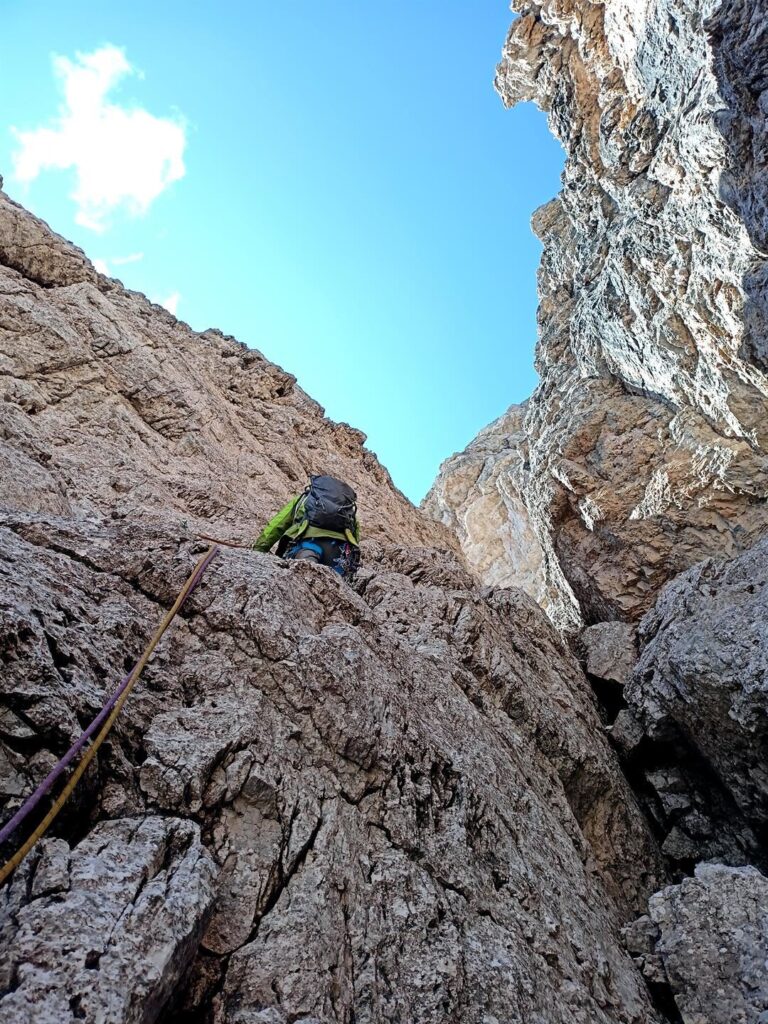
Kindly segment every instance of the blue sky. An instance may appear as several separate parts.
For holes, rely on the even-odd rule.
[[[369,443],[409,498],[421,500],[444,458],[465,446],[482,427],[532,391],[538,243],[529,230],[530,214],[558,191],[563,152],[547,131],[543,115],[528,104],[506,112],[491,85],[511,15],[504,0],[390,0],[384,5],[348,0],[158,0],[116,4],[80,1],[4,0],[0,58],[4,81],[0,105],[0,168],[7,190],[130,286],[168,304],[196,330],[214,326],[241,339],[290,371],[331,416],[366,431]],[[78,114],[61,121],[64,86]],[[96,132],[89,118],[103,115]]]

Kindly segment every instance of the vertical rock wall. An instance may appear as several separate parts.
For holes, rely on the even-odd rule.
[[[651,898],[647,914],[627,929],[626,940],[661,1012],[682,1024],[729,1024],[768,1020],[766,865],[768,786],[766,775],[766,582],[768,391],[768,5],[762,0],[534,0],[512,4],[520,16],[510,30],[495,84],[506,105],[532,100],[544,110],[566,153],[562,192],[533,215],[533,228],[543,242],[536,364],[542,380],[520,425],[516,407],[445,464],[424,507],[456,528],[468,562],[481,577],[528,587],[560,626],[569,632],[588,622],[577,642],[612,740],[677,882]],[[537,537],[530,546],[544,577],[531,580],[529,557],[487,536],[493,521]]]
[[[501,484],[521,496],[544,554],[545,588],[560,594],[551,614],[562,625],[616,618],[636,619],[652,604],[662,583],[707,555],[733,555],[751,545],[766,531],[768,384],[765,374],[765,70],[767,58],[764,5],[712,0],[597,1],[537,0],[513,4],[519,13],[506,42],[495,85],[506,106],[530,99],[542,107],[567,154],[561,193],[534,215],[533,226],[545,246],[539,276],[539,339],[535,361],[542,379],[525,416],[528,465],[523,475],[513,463]]]
[[[531,524],[527,509],[520,493],[518,482],[526,478],[528,461],[527,439],[523,425],[526,409],[524,405],[511,407],[505,414],[481,432],[465,451],[457,454],[443,464],[440,475],[423,503],[424,510],[450,528],[459,541],[468,564],[485,584],[498,587],[513,586],[523,589],[546,610],[558,605],[559,595],[546,584],[545,554]]]

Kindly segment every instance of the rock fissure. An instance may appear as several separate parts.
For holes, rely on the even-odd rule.
[[[281,849],[277,862],[279,877],[248,937],[247,942],[242,945],[249,944],[257,938],[260,927],[263,921],[271,912],[290,885],[295,875],[300,872],[307,858],[311,853],[323,823],[322,813],[305,843],[302,845],[286,870],[283,865],[283,858],[290,844],[290,831],[285,847]],[[289,827],[292,829],[293,818]],[[322,812],[322,800],[320,809]]]

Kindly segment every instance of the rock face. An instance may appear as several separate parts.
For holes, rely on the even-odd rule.
[[[665,848],[680,860],[723,858],[731,862],[767,865],[764,837],[768,817],[768,540],[731,561],[705,561],[666,586],[656,607],[643,619],[640,628],[641,657],[624,693],[631,714],[642,729],[645,783],[653,794],[652,813],[666,835]]]
[[[542,383],[523,408],[515,406],[443,467],[424,508],[456,531],[468,562],[483,580],[524,587],[575,641],[614,745],[675,876],[697,874],[652,898],[648,917],[630,933],[646,978],[660,1011],[688,1024],[766,1021],[765,884],[768,796],[765,693],[768,369],[768,131],[768,8],[740,0],[518,0],[495,84],[505,105],[534,100],[545,112],[566,153],[562,193],[535,213],[532,227],[543,243],[536,364]],[[721,860],[735,867],[695,865],[701,860]],[[517,547],[502,540],[507,532],[524,540]]]
[[[652,985],[669,990],[684,1022],[694,1024],[763,1024],[768,1018],[768,975],[765,968],[765,956],[768,945],[768,879],[752,868],[729,868],[719,865],[700,865],[695,876],[654,896],[650,901],[649,914],[628,928],[627,942]]]
[[[586,670],[589,675],[604,681],[624,685],[628,680],[638,660],[634,629],[624,623],[613,621],[596,624],[583,630],[579,639]]]
[[[97,273],[81,252],[0,193],[0,292],[3,318],[0,328],[0,507],[58,515],[83,515],[102,510],[133,520],[159,513],[174,517],[178,531],[199,528],[231,538],[253,539],[270,516],[305,485],[309,473],[325,472],[345,478],[359,491],[360,516],[367,535],[404,543],[430,543],[450,549],[455,544],[451,534],[415,512],[373,455],[363,447],[365,436],[351,427],[324,419],[322,408],[297,387],[295,378],[238,342],[214,330],[198,334],[146,298]]]
[[[766,343],[765,12],[745,2],[521,0],[497,79],[505,103],[536,99],[568,150],[563,193],[535,215],[542,241],[540,387],[525,409],[513,409],[446,465],[422,515],[399,494],[356,430],[330,422],[290,375],[218,331],[196,332],[94,269],[83,254],[0,193],[0,820],[6,820],[83,728],[136,658],[191,569],[202,532],[246,539],[316,470],[345,477],[357,488],[366,538],[363,567],[353,586],[316,565],[223,548],[159,649],[61,817],[0,894],[0,1022],[115,1024],[503,1024],[733,1024],[766,1018],[766,662]],[[565,629],[589,621],[577,644],[589,676],[537,602]],[[484,585],[462,565],[455,536]]]
[[[86,862],[97,848],[106,874],[115,861],[129,877],[95,909],[103,916],[135,904],[142,859],[121,854],[126,829],[175,820],[200,829],[219,871],[216,901],[197,957],[170,1019],[210,1019],[223,1024],[253,1020],[512,1020],[607,1022],[655,1020],[642,985],[616,939],[620,921],[641,910],[662,877],[653,841],[604,739],[585,679],[541,610],[518,590],[478,594],[466,573],[446,554],[372,545],[355,591],[325,569],[243,551],[222,554],[192,599],[189,613],[161,649],[60,827],[88,833],[70,857]],[[90,519],[86,535],[79,520],[5,514],[1,526],[3,703],[32,733],[22,748],[7,737],[7,754],[25,790],[97,707],[118,664],[137,655],[146,634],[189,570],[189,550],[166,529]],[[141,912],[120,916],[118,948],[140,978],[142,957],[151,957]],[[53,965],[16,921],[6,919],[4,961]],[[82,942],[70,935],[74,974],[57,975],[56,1007],[80,992],[79,974],[96,939],[86,930]],[[11,1019],[19,1001],[34,999],[35,976],[0,1000],[0,1019]],[[98,1002],[98,985],[79,1003],[90,1019],[127,1020]],[[28,912],[34,924],[53,912],[42,894]],[[150,1021],[155,995],[134,995]],[[198,924],[208,902],[200,898],[185,936]],[[151,885],[167,885],[154,866]],[[49,943],[63,940],[51,925]]]
[[[318,462],[357,485],[366,533],[364,565],[353,588],[322,567],[231,549],[223,549],[147,668],[111,734],[49,835],[2,891],[0,1021],[262,1024],[401,1021],[479,1023],[537,1019],[546,1024],[650,1024],[658,1020],[641,975],[621,944],[620,925],[644,912],[648,896],[667,881],[659,850],[603,732],[592,692],[577,662],[536,603],[519,590],[479,588],[453,553],[450,533],[407,504],[352,428],[331,424],[283,371],[214,331],[196,335],[163,311],[91,271],[83,255],[4,199],[0,235],[8,240],[0,268],[2,508],[0,514],[0,787],[3,821],[44,776],[137,657],[189,572],[198,547],[193,530],[248,537]]]
[[[438,478],[421,506],[426,512],[449,527],[461,543],[462,550],[471,570],[489,586],[515,586],[524,590],[546,610],[558,603],[558,591],[548,592],[545,553],[531,525],[529,515],[516,482],[525,478],[527,471],[527,439],[523,426],[526,408],[524,404],[511,407],[505,414],[480,433],[467,449],[442,463]]]
[[[720,0],[597,3],[586,0],[520,0],[512,5],[521,14],[510,30],[495,84],[506,105],[532,99],[544,110],[566,153],[562,192],[534,215],[533,226],[543,243],[537,365],[542,380],[524,418],[526,471],[506,449],[506,436],[484,456],[490,467],[501,456],[507,462],[495,490],[513,496],[515,525],[523,504],[544,555],[544,591],[561,595],[549,610],[563,627],[610,619],[637,620],[650,607],[664,582],[709,555],[730,556],[748,548],[766,532],[768,387],[766,376],[767,268],[765,68],[768,57],[765,4]],[[474,565],[483,563],[481,536],[463,539]],[[472,524],[472,505],[462,498],[460,518]],[[443,469],[447,478],[463,463],[460,458]],[[450,480],[440,479],[438,492],[452,493]],[[522,561],[519,580],[528,580],[528,565]],[[514,560],[504,578],[516,581]],[[496,514],[503,519],[502,501],[494,498]]]
[[[62,839],[43,841],[0,894],[3,903],[0,939],[3,943],[1,1020],[18,1024],[60,1024],[72,1020],[138,1023],[156,1018],[197,950],[213,900],[216,867],[200,843],[198,828],[190,821],[146,817],[101,822],[71,851]]]

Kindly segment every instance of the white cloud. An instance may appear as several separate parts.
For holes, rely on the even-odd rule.
[[[134,263],[143,260],[144,256],[144,253],[135,253],[124,256],[112,258],[112,263],[118,266]]]
[[[100,258],[93,258],[93,265],[98,272],[107,276],[111,276],[110,264],[116,266],[120,266],[137,262],[144,258],[144,253],[134,253],[124,256],[112,257],[108,260]]]
[[[176,317],[179,303],[181,296],[179,292],[175,292],[158,303]]]
[[[52,62],[64,96],[58,115],[51,126],[27,131],[13,130],[20,146],[14,154],[14,175],[19,182],[30,183],[45,169],[74,169],[76,173],[75,189],[71,195],[78,207],[76,222],[99,232],[106,229],[110,215],[120,207],[133,216],[142,215],[165,188],[185,175],[183,155],[186,142],[185,125],[181,119],[158,118],[136,105],[122,106],[107,101],[108,95],[125,76],[137,73],[120,48],[108,44],[89,54],[78,53],[75,60],[58,56]]]

